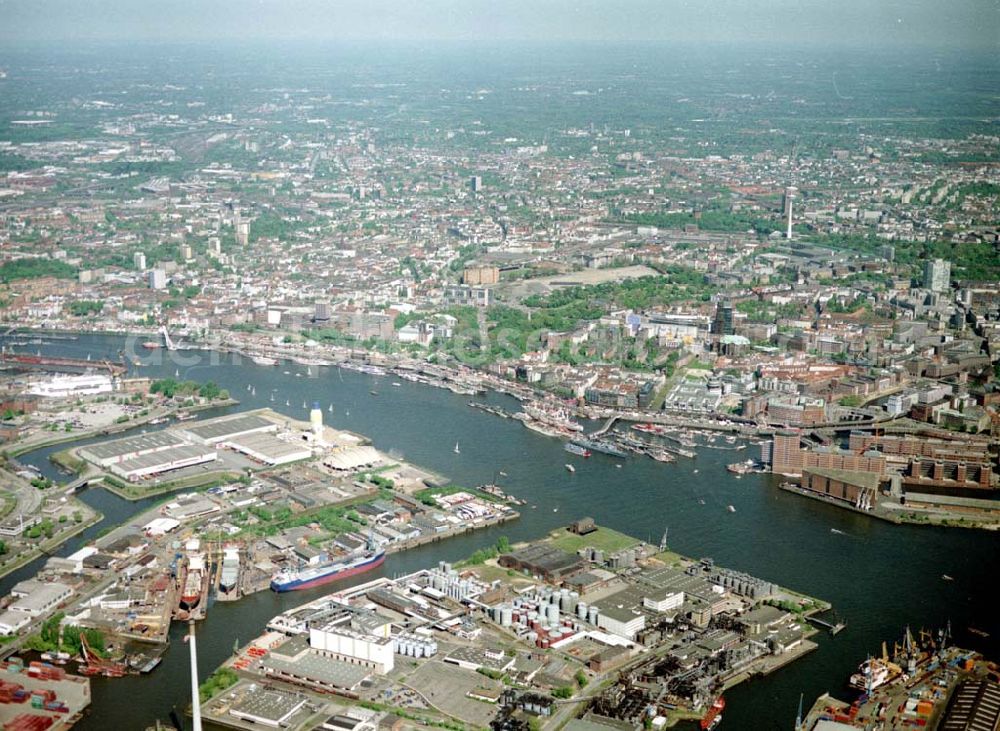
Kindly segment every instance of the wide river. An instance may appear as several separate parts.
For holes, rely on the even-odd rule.
[[[301,419],[308,417],[302,402],[320,401],[329,424],[368,435],[378,448],[443,474],[459,484],[487,483],[499,469],[507,473],[501,484],[529,501],[519,521],[389,557],[382,570],[387,575],[401,574],[442,560],[458,559],[506,534],[512,541],[533,539],[580,516],[592,515],[598,523],[655,542],[668,526],[670,548],[688,556],[705,557],[830,601],[850,626],[837,636],[817,635],[819,649],[767,678],[750,681],[728,692],[724,726],[736,729],[787,729],[793,726],[800,694],[809,702],[826,690],[847,697],[846,678],[866,656],[901,635],[905,626],[935,628],[950,621],[957,643],[1000,658],[1000,616],[995,603],[1000,567],[1000,534],[979,531],[894,525],[783,492],[771,475],[750,475],[736,480],[724,466],[753,452],[702,449],[697,458],[666,465],[635,456],[623,462],[598,453],[568,474],[562,442],[528,431],[518,421],[502,419],[467,406],[468,397],[406,381],[394,388],[391,381],[336,368],[311,368],[289,363],[270,368],[198,351],[152,354],[160,362],[138,369],[141,375],[213,380],[242,402],[235,410],[267,406]],[[171,646],[160,667],[148,676],[93,680],[93,702],[79,729],[140,729],[188,703],[188,658],[181,625],[174,625]],[[259,593],[234,603],[214,604],[198,628],[199,670],[203,678],[229,656],[236,638],[242,643],[259,634],[270,616],[330,591],[325,587],[287,594]],[[129,503],[99,489],[89,489],[81,498],[105,514],[106,520],[62,548],[63,556],[109,525],[124,522],[149,503]],[[49,342],[29,349],[71,357],[114,357],[125,341],[120,337],[82,336],[77,340]],[[39,450],[21,458],[53,477],[59,476],[47,459],[58,447]],[[37,562],[0,581],[1,591],[38,570]],[[491,394],[486,400],[510,409],[516,404],[510,397]],[[988,639],[969,632],[969,626],[991,633]]]

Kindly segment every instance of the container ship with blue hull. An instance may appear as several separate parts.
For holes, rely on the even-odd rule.
[[[381,565],[385,559],[385,550],[379,549],[365,552],[315,566],[304,566],[297,568],[283,570],[273,577],[270,586],[275,592],[284,592],[307,589],[369,571]]]

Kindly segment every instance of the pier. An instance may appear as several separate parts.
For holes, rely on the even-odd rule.
[[[806,619],[809,623],[820,628],[825,629],[832,635],[834,636],[847,627],[847,623],[842,621],[837,621],[836,623],[832,623],[813,616],[807,616]]]

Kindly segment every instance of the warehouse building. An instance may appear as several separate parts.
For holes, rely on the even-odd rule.
[[[251,434],[277,431],[278,427],[277,423],[255,414],[245,414],[241,415],[222,417],[195,423],[180,429],[181,433],[194,442],[206,445],[214,445],[240,437]]]
[[[381,461],[381,457],[375,448],[370,446],[356,446],[352,447],[345,447],[334,451],[324,458],[323,465],[330,469],[338,471],[353,471],[365,467],[369,467]]]
[[[311,449],[303,443],[299,443],[282,440],[266,432],[248,434],[226,440],[221,445],[232,449],[258,462],[271,466],[281,465],[309,458],[312,454]]]
[[[110,473],[129,481],[136,481],[182,468],[215,461],[218,455],[214,448],[199,445],[182,443],[180,445],[136,456],[110,465]]]
[[[102,468],[108,468],[114,464],[177,447],[186,443],[170,431],[158,431],[86,446],[77,451],[80,457]]]

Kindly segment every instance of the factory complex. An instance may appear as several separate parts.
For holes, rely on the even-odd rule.
[[[537,718],[573,711],[569,724],[600,723],[614,727],[652,713],[660,726],[679,718],[701,718],[728,686],[784,665],[814,647],[805,615],[827,608],[822,602],[793,594],[765,580],[716,566],[711,559],[686,559],[589,522],[579,521],[539,542],[517,545],[480,565],[441,563],[396,579],[382,578],[325,596],[273,617],[263,634],[226,664],[240,675],[240,683],[205,708],[206,719],[244,729],[238,712],[251,685],[289,696],[273,705],[276,718],[253,722],[303,729],[285,717],[305,697],[315,712],[334,702],[356,707],[403,708],[425,726],[449,718],[474,727],[525,729]],[[596,696],[579,692],[591,683],[603,687]],[[586,524],[586,534],[574,532]]]

